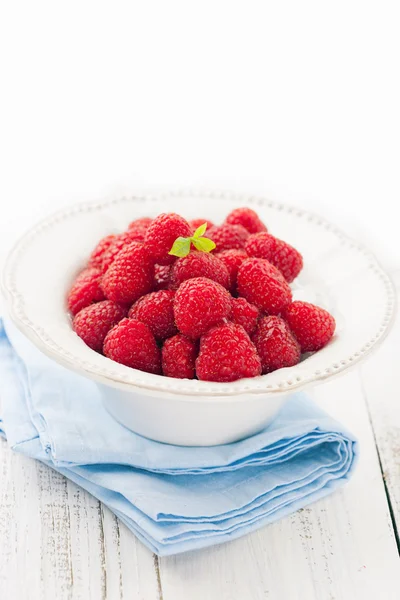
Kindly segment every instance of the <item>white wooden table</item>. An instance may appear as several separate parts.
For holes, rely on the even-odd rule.
[[[139,542],[108,510],[86,492],[45,466],[11,452],[3,440],[0,444],[0,599],[5,600],[264,600],[394,600],[399,598],[400,567],[398,530],[400,526],[400,397],[397,380],[399,366],[400,324],[399,320],[383,346],[360,368],[318,388],[312,393],[324,408],[347,425],[359,438],[361,450],[360,463],[353,478],[344,489],[280,521],[243,538],[217,547],[168,558],[158,558]],[[399,289],[400,271],[393,274]]]

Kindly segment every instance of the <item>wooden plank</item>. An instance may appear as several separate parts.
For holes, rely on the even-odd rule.
[[[151,551],[140,542],[107,508],[102,506],[106,561],[105,565],[107,577],[107,600],[118,598],[122,600],[160,600],[159,585],[156,558]]]
[[[159,600],[159,585],[153,554],[146,548],[106,509],[92,496],[54,471],[37,462],[11,452],[4,441],[0,440],[0,597],[6,600],[123,600]]]
[[[29,508],[26,499],[31,488],[36,487],[36,467],[33,461],[22,460],[7,449],[4,441],[0,439],[0,585],[1,595],[5,598],[28,598],[28,592],[34,600],[44,598],[43,591],[43,582],[41,578],[41,567],[40,546],[37,542],[41,537],[41,520],[39,516],[39,495],[31,496]],[[20,485],[23,480],[25,485]]]
[[[398,375],[400,363],[400,316],[398,314],[394,327],[386,341],[369,362],[364,365],[361,370],[361,376],[365,395],[369,409],[371,421],[374,432],[387,492],[391,507],[393,518],[396,524],[398,545],[400,545],[400,412],[400,394],[398,382]],[[394,274],[394,280],[398,291],[400,291],[400,270]]]
[[[100,504],[96,499],[74,484],[57,474],[65,486],[65,503],[68,508],[68,529],[63,536],[70,539],[70,563],[73,585],[73,597],[84,598],[86,594],[88,600],[98,598],[105,598],[106,590],[106,583],[104,535],[101,517],[101,509]],[[50,504],[54,502],[53,494],[49,499]],[[46,467],[42,467],[47,471],[52,471]]]
[[[73,579],[71,556],[70,529],[71,523],[68,501],[67,484],[63,478],[40,463],[35,463],[36,478],[32,479],[32,483],[37,485],[37,494],[33,494],[35,485],[25,488],[25,480],[18,477],[16,481],[16,487],[21,489],[26,489],[26,500],[21,507],[23,512],[27,511],[27,519],[25,523],[26,531],[26,537],[30,539],[30,543],[38,545],[40,549],[41,562],[40,566],[43,596],[46,600],[55,597],[70,598]],[[29,522],[30,510],[27,504],[33,496],[40,516],[40,529],[41,535],[39,540],[35,540],[29,529]]]
[[[375,600],[379,598],[394,600],[398,598],[398,575],[400,564],[372,432],[358,375],[356,371],[317,388],[314,395],[326,410],[345,423],[359,438],[361,449],[360,463],[351,482],[339,492],[291,516],[243,538],[224,545],[184,555],[159,559],[164,600],[227,600],[247,598],[258,600],[269,598],[280,600]]]

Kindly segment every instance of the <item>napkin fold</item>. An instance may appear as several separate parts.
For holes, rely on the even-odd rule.
[[[355,438],[342,426],[321,410],[305,394],[295,394],[284,406],[274,421],[263,432],[239,442],[215,447],[179,447],[151,441],[130,431],[115,421],[103,407],[97,384],[60,366],[41,353],[8,321],[0,321],[0,371],[2,410],[0,417],[0,432],[13,450],[42,461],[87,490],[111,509],[152,551],[162,556],[213,545],[238,537],[278,519],[328,494],[342,485],[350,476],[355,466],[358,448]]]

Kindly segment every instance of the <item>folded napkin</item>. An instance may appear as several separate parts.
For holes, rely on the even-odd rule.
[[[78,484],[104,503],[154,552],[162,556],[208,546],[236,538],[288,514],[328,494],[340,486],[350,477],[356,462],[357,444],[353,436],[302,394],[295,394],[285,405],[271,425],[262,432],[240,442],[214,447],[179,447],[151,441],[130,431],[115,421],[102,406],[97,384],[56,364],[41,353],[9,322],[0,321],[0,365],[2,412],[0,419],[0,431],[13,450],[42,461]]]

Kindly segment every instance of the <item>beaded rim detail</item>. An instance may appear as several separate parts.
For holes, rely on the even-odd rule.
[[[12,319],[21,331],[46,354],[63,365],[78,371],[105,384],[133,391],[147,390],[161,393],[165,392],[185,396],[179,399],[190,401],[201,396],[211,399],[220,396],[238,396],[246,394],[259,395],[281,394],[302,389],[310,384],[338,375],[356,364],[382,342],[389,330],[395,314],[396,298],[394,286],[389,276],[381,267],[373,254],[361,245],[350,238],[335,226],[317,215],[310,212],[259,197],[242,194],[186,189],[153,195],[137,195],[99,202],[82,203],[58,212],[43,220],[27,232],[16,244],[9,254],[3,273],[2,284]],[[95,364],[87,360],[82,360],[56,342],[42,326],[32,322],[26,314],[24,297],[17,288],[15,274],[18,268],[19,261],[37,237],[50,228],[61,222],[78,216],[83,213],[100,211],[122,203],[130,203],[134,204],[167,201],[172,198],[178,198],[188,196],[230,201],[256,207],[261,206],[278,211],[282,211],[321,227],[336,236],[342,245],[358,252],[366,259],[368,267],[384,286],[386,297],[384,316],[375,334],[356,352],[331,364],[325,368],[306,375],[293,377],[287,369],[288,377],[274,384],[268,383],[268,374],[254,379],[222,384],[192,380],[179,380],[153,375],[151,384],[141,378],[141,371],[122,366],[120,371]]]

